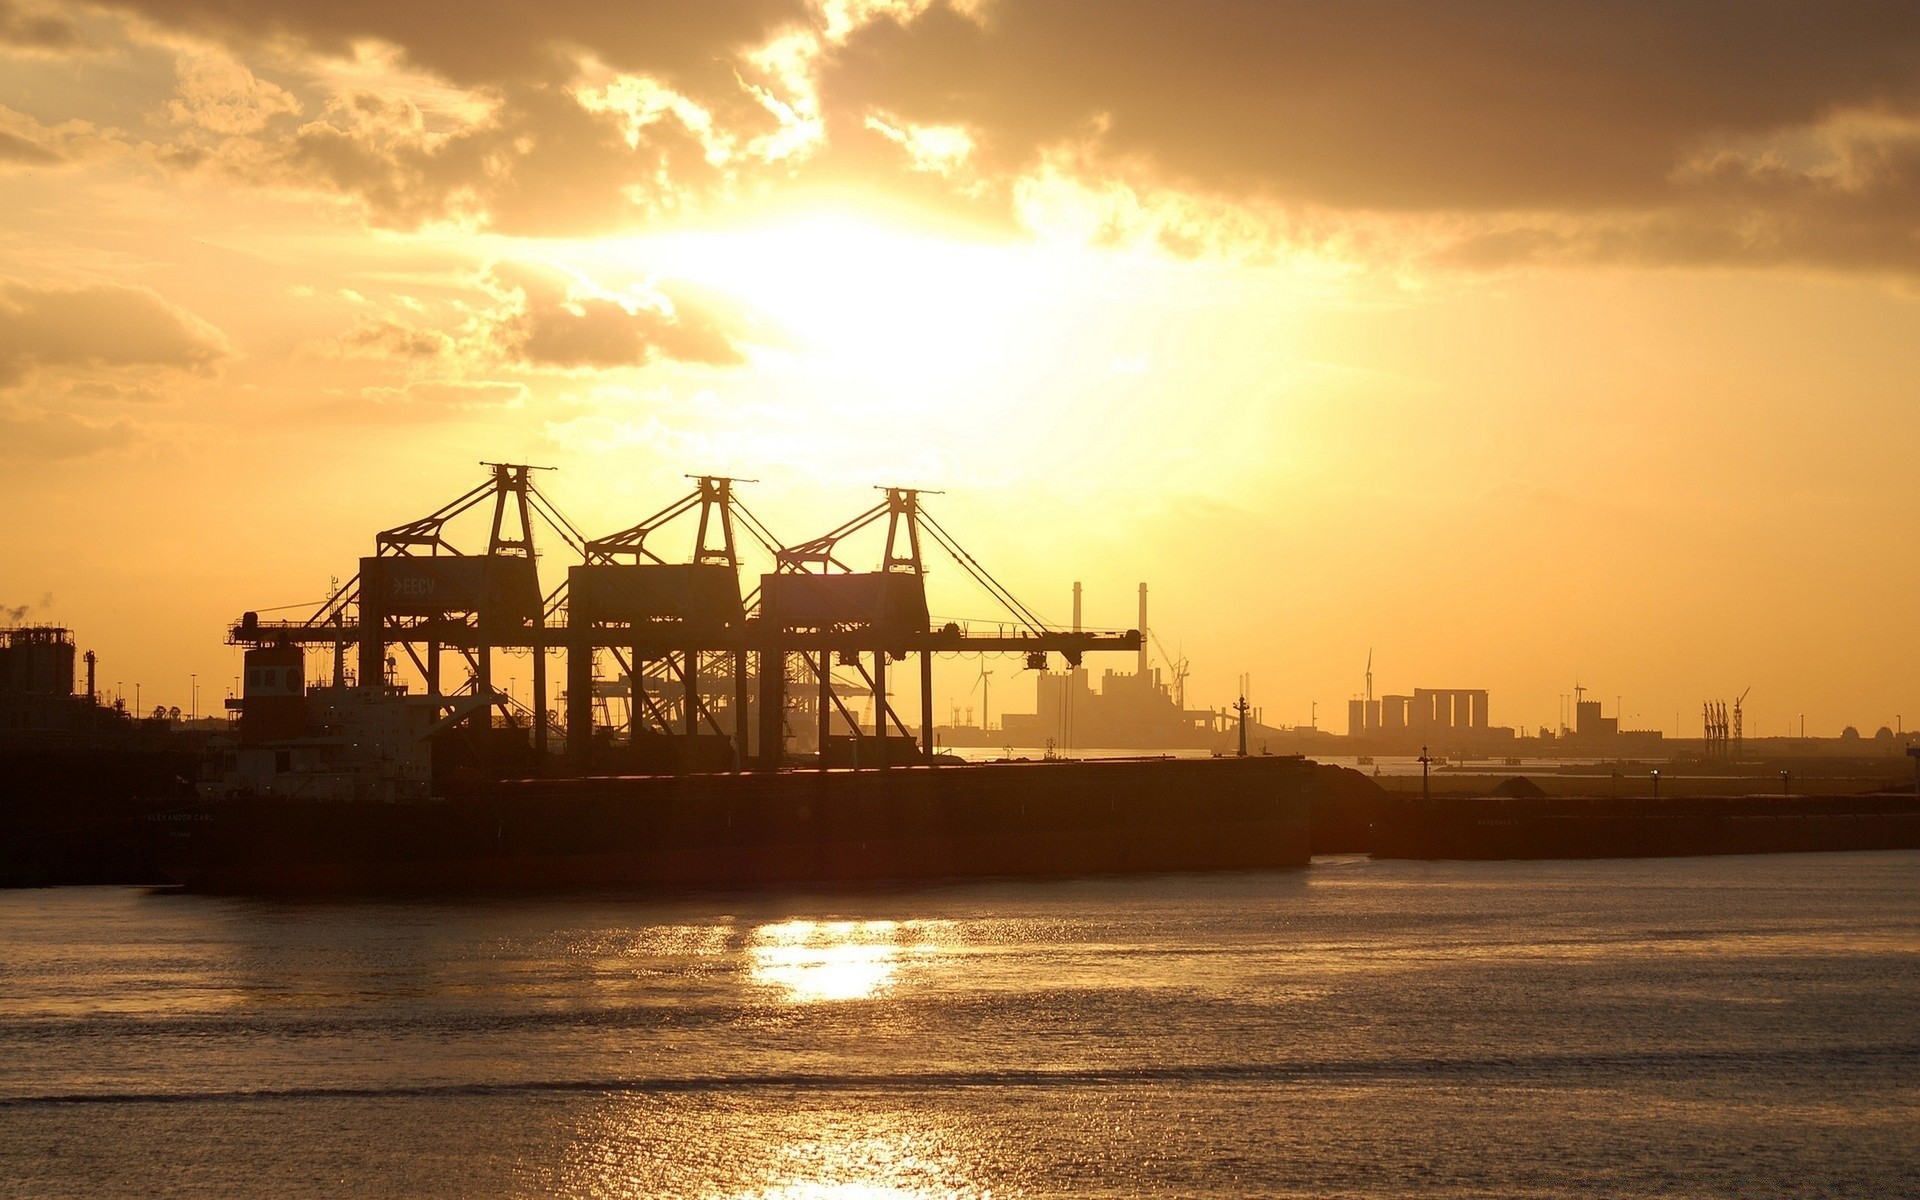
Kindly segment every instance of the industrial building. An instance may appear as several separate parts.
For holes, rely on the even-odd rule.
[[[1005,713],[1001,730],[949,728],[940,732],[947,744],[1051,748],[1064,752],[1091,749],[1171,750],[1228,748],[1238,736],[1239,715],[1229,709],[1191,709],[1185,703],[1185,661],[1173,664],[1172,678],[1149,662],[1148,586],[1140,583],[1138,618],[1142,640],[1133,672],[1104,669],[1095,688],[1090,670],[1079,666],[1035,673],[1034,711]],[[1249,711],[1249,735],[1254,746],[1273,741],[1283,732],[1263,726],[1258,708]],[[1073,629],[1082,628],[1082,587],[1074,584]]]
[[[1514,730],[1490,726],[1488,689],[1415,688],[1411,695],[1389,694],[1377,698],[1359,697],[1349,700],[1347,737],[1389,750],[1435,744],[1471,745],[1513,738]],[[1371,691],[1371,672],[1369,668],[1368,684]]]

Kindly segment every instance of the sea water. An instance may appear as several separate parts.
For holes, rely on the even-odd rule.
[[[915,1197],[950,1196],[1908,1196],[1920,1194],[1920,853],[1637,861],[1420,864],[1337,857],[1294,872],[954,885],[848,896],[768,895],[659,900],[606,894],[443,901],[294,902],[200,897],[128,887],[0,893],[0,1195]]]

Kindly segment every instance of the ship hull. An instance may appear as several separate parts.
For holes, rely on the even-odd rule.
[[[1372,826],[1374,858],[1491,860],[1663,857],[1920,848],[1920,801],[1911,796],[1805,797],[1748,797],[1677,800],[1578,798],[1488,798],[1385,802]]]
[[[1283,868],[1304,866],[1310,855],[1310,799],[1324,768],[1299,759],[1244,759],[1010,763],[892,769],[508,781],[439,800],[391,803],[325,802],[240,798],[214,802],[156,824],[163,862],[176,880],[199,891],[329,893],[522,889],[611,886],[658,890],[733,890],[801,886],[854,887],[937,879]]]
[[[135,749],[111,746],[78,746],[63,748],[8,748],[0,751],[0,887],[149,883],[165,882],[143,831],[149,815],[193,801],[192,779],[199,769],[199,753],[188,749]]]

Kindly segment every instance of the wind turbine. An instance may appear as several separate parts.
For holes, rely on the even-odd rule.
[[[989,712],[988,705],[989,689],[988,680],[994,673],[986,669],[984,656],[980,661],[980,671],[975,687],[981,694],[981,715],[979,727],[983,734],[989,729]]]

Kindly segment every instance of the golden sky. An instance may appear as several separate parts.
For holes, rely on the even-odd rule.
[[[1085,580],[1090,624],[1131,626],[1136,582],[1152,584],[1155,633],[1193,664],[1191,699],[1224,705],[1244,672],[1269,721],[1340,727],[1371,647],[1377,688],[1488,687],[1494,724],[1551,725],[1577,679],[1636,725],[1699,736],[1699,701],[1751,688],[1750,732],[1920,724],[1914,442],[1920,335],[1920,7],[1845,3],[1503,3],[1047,0],[710,0],[700,3],[150,0],[84,6],[0,0],[0,609],[72,625],[102,656],[103,683],[184,704],[195,671],[205,711],[236,670],[222,624],[241,610],[319,600],[382,528],[425,513],[477,481],[481,458],[552,464],[544,489],[590,534],[624,527],[683,493],[685,473],[737,474],[753,509],[786,539],[813,536],[871,503],[875,483],[940,489],[929,508],[1034,609],[1064,623],[1073,580]],[[950,569],[931,578],[936,614],[992,616]],[[1001,664],[994,709],[1032,694]]]

